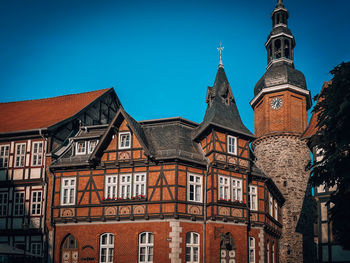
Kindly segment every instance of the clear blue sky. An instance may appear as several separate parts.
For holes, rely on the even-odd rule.
[[[224,44],[223,63],[243,120],[249,130],[254,131],[253,112],[249,104],[253,96],[253,88],[265,71],[266,59],[265,41],[272,28],[270,16],[278,0],[196,0],[145,1],[77,0],[1,0],[0,5],[0,102],[43,98],[113,87],[126,110],[137,120],[180,116],[201,123],[206,107],[205,98],[207,86],[213,85],[219,60],[217,49],[220,40]],[[289,26],[296,40],[295,57],[295,66],[305,74],[308,86],[313,96],[319,92],[323,82],[331,78],[328,72],[341,61],[350,61],[350,21],[349,16],[350,0],[283,0],[290,13]]]

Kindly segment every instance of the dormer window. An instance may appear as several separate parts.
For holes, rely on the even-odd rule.
[[[98,140],[91,140],[90,142],[89,140],[88,147],[88,152],[89,154],[93,152],[96,147],[98,143]]]
[[[131,136],[130,132],[121,132],[123,133],[119,133],[119,143],[118,148],[121,149],[129,149],[131,146]]]
[[[233,136],[228,135],[227,138],[227,150],[229,154],[237,155],[237,138]]]
[[[76,155],[81,155],[86,154],[86,142],[84,141],[80,141],[76,143]]]

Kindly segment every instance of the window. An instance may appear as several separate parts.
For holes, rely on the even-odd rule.
[[[226,200],[230,199],[230,195],[229,190],[230,189],[229,184],[229,178],[224,176],[219,176],[219,198],[222,199]]]
[[[81,142],[77,142],[76,145],[76,155],[81,155],[86,154],[86,142],[84,141],[79,141]]]
[[[121,149],[129,149],[131,147],[130,138],[131,137],[130,132],[122,132],[124,133],[119,133],[119,143],[118,148]]]
[[[98,140],[91,140],[90,142],[89,140],[88,147],[88,152],[89,154],[93,152],[96,147],[98,143]]]
[[[187,233],[186,234],[186,263],[195,263],[199,262],[199,234],[194,232],[189,232]]]
[[[273,198],[271,194],[269,196],[269,213],[272,217],[273,215]]]
[[[41,142],[35,142],[33,143],[32,158],[32,165],[34,166],[38,166],[42,165],[43,146],[43,143]]]
[[[15,193],[14,208],[14,214],[15,216],[19,216],[24,214],[24,192],[17,192]]]
[[[103,263],[113,263],[114,245],[114,235],[111,233],[104,233],[106,234],[102,234],[100,238],[100,262]]]
[[[62,205],[74,205],[75,203],[75,185],[76,179],[74,178],[65,178],[67,179],[62,179],[62,183],[61,202]]]
[[[131,198],[131,174],[123,174],[125,175],[120,175],[120,194],[119,192],[120,197],[124,199]]]
[[[253,237],[249,237],[249,263],[255,263],[255,238]]]
[[[255,186],[249,186],[248,190],[249,192],[249,208],[252,210],[257,210],[257,187]]]
[[[275,200],[274,207],[274,217],[277,221],[278,219],[278,205],[276,201]]]
[[[233,200],[237,200],[242,201],[242,181],[238,179],[232,179],[232,198]]]
[[[273,242],[271,246],[272,253],[271,258],[271,262],[274,263],[275,261],[275,248],[274,250],[275,245]]]
[[[267,263],[270,263],[270,245],[269,241],[267,241],[266,252],[267,259]]]
[[[30,250],[32,254],[39,256],[41,256],[42,250],[42,244],[40,243],[31,243],[31,250]]]
[[[137,196],[142,195],[146,195],[146,175],[144,174],[135,174],[134,177],[134,195]]]
[[[24,166],[25,154],[25,150],[26,144],[24,143],[20,143],[22,144],[16,144],[15,162],[15,167],[22,167]]]
[[[42,197],[42,191],[34,191],[32,192],[31,205],[31,214],[34,215],[41,215]]]
[[[113,175],[111,176],[106,176],[106,187],[105,198],[116,198],[117,196],[117,185],[118,187],[117,175]]]
[[[227,139],[227,148],[228,153],[232,154],[237,155],[237,138],[233,136],[228,136]]]
[[[152,263],[153,261],[153,251],[154,235],[150,232],[144,232],[139,235],[139,263]]]
[[[6,192],[2,192],[4,193],[0,193],[0,216],[7,216],[7,212],[8,200],[8,193]]]
[[[198,175],[190,174],[188,176],[188,199],[189,201],[200,202],[202,201],[202,177]]]
[[[4,146],[0,146],[0,168],[6,168],[8,166],[9,150],[9,145],[2,145]]]

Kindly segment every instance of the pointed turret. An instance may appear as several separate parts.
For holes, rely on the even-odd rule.
[[[242,121],[239,113],[237,107],[233,94],[225,73],[222,62],[221,53],[220,56],[220,61],[218,69],[213,87],[208,87],[206,101],[208,105],[204,118],[197,130],[195,137],[197,137],[203,132],[211,125],[225,129],[232,132],[246,136],[250,138],[255,138],[253,134],[246,128]]]

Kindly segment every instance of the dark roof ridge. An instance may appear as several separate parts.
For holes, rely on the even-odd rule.
[[[184,118],[180,116],[176,116],[178,117],[173,117],[156,119],[137,121],[143,126],[148,126],[171,122],[178,122],[191,125],[195,127],[199,126],[199,124],[195,122]]]

